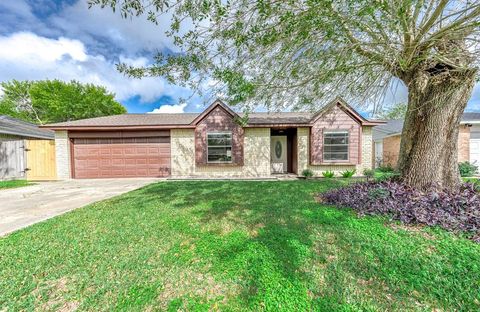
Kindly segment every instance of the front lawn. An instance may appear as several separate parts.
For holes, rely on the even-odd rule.
[[[0,181],[0,189],[15,188],[26,186],[31,184],[26,180],[7,180],[5,181]]]
[[[346,311],[439,310],[480,310],[480,245],[437,229],[405,227],[378,217],[358,218],[350,211],[319,205],[314,198],[315,193],[337,186],[337,179],[276,182],[222,182],[218,181],[164,182],[153,184],[136,191],[77,210],[17,232],[0,239],[0,310],[74,310],[196,310]]]

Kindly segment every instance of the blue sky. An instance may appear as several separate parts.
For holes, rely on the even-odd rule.
[[[75,80],[103,85],[116,94],[116,99],[125,105],[129,113],[160,112],[192,112],[201,111],[206,103],[200,98],[195,96],[184,104],[179,102],[180,98],[188,98],[191,94],[190,90],[169,84],[161,77],[152,77],[141,79],[130,79],[117,72],[115,64],[122,62],[137,65],[147,65],[156,51],[166,51],[179,52],[164,32],[168,26],[168,20],[163,21],[157,26],[149,22],[143,17],[131,19],[123,19],[109,10],[96,7],[88,9],[86,0],[55,1],[51,0],[0,0],[0,81],[15,79],[22,80],[50,79]],[[397,102],[406,101],[406,92],[402,87],[397,92],[387,94],[385,101],[386,105]],[[477,84],[467,110],[480,112],[480,86]]]

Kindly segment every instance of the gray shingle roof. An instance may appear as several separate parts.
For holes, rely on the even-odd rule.
[[[54,132],[50,130],[44,129],[39,128],[37,125],[20,120],[4,115],[0,115],[0,133],[3,134],[13,135],[27,138],[54,139]]]
[[[48,124],[48,126],[56,127],[69,126],[141,126],[168,125],[189,125],[198,114],[199,113],[188,113],[166,114],[153,114],[128,114],[116,115],[92,118],[58,123]]]
[[[143,126],[166,125],[188,125],[201,113],[158,114],[153,113],[149,114],[128,114],[108,116],[58,123],[48,124],[48,126],[55,127],[79,127],[102,126],[106,127],[111,126]],[[269,124],[274,123],[285,124],[308,123],[314,113],[304,112],[283,112],[261,113],[250,113],[248,123],[251,124]]]
[[[474,112],[465,112],[462,117],[462,121],[480,121],[480,113]]]

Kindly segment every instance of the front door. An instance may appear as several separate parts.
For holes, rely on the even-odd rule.
[[[271,136],[271,161],[272,173],[283,173],[287,172],[287,136]]]

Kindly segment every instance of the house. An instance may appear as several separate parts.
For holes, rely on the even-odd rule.
[[[0,180],[9,179],[23,179],[27,178],[32,179],[36,178],[55,179],[56,177],[52,171],[55,167],[55,160],[50,157],[54,157],[54,132],[47,129],[40,129],[37,125],[16,119],[8,116],[0,115]],[[38,151],[36,147],[42,145],[53,145],[53,152],[41,155]],[[47,161],[51,168],[41,168],[41,166],[45,166]],[[30,153],[29,147],[33,148]]]
[[[377,126],[373,128],[373,133],[374,149],[373,153],[377,167],[380,163],[395,167],[398,160],[400,148],[401,135],[403,127],[403,120],[390,120],[385,124]],[[467,113],[463,114],[459,129],[458,146],[458,162],[468,161],[474,163],[480,164],[480,113]]]
[[[360,175],[364,169],[372,167],[372,128],[381,123],[365,119],[341,99],[337,99],[318,112],[250,113],[246,124],[238,122],[241,116],[219,100],[216,101],[201,113],[165,114],[127,114],[102,117],[45,125],[55,131],[57,170],[59,179],[78,178],[162,177],[182,178],[187,177],[214,177],[265,178],[280,173],[301,174],[302,170],[309,168],[318,176],[325,170],[341,171],[355,168]]]

